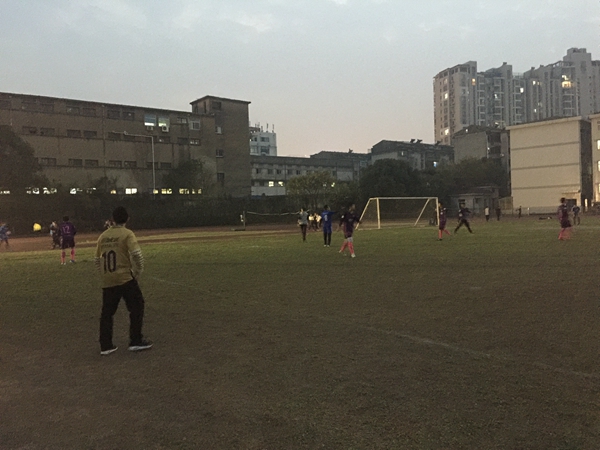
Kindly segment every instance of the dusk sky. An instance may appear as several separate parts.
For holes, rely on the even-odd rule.
[[[433,143],[433,110],[432,79],[442,69],[471,60],[477,61],[480,72],[508,62],[516,73],[561,60],[569,47],[587,48],[594,59],[600,59],[600,2],[596,0],[509,0],[495,1],[455,0],[161,0],[0,0],[0,91],[190,111],[190,102],[207,94],[250,101],[250,122],[276,128],[279,156],[306,156],[324,150],[365,152],[380,140],[409,140],[416,137]]]

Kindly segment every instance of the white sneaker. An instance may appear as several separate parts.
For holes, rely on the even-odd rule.
[[[101,350],[100,354],[104,356],[108,355],[114,352],[119,348],[115,346],[112,347],[112,348],[105,350]]]
[[[356,256],[353,252],[351,255],[352,258],[355,258]]]

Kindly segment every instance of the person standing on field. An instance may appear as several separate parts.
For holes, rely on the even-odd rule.
[[[10,232],[8,228],[8,224],[0,222],[0,245],[4,242],[7,249],[9,246],[9,238]]]
[[[335,213],[329,210],[329,206],[325,205],[322,212],[320,216],[321,217],[322,229],[324,237],[324,246],[329,248],[331,243],[332,227],[332,217]]]
[[[75,241],[76,229],[74,225],[70,222],[68,216],[64,216],[63,221],[60,225],[58,230],[61,240],[61,265],[65,265],[66,253],[66,249],[70,247],[70,262],[75,264]]]
[[[308,225],[308,221],[309,213],[302,208],[301,207],[298,217],[298,223],[300,227],[303,241],[306,241],[306,236]]]
[[[573,225],[580,225],[580,218],[579,216],[581,209],[578,205],[574,205],[572,209],[573,215]]]
[[[129,312],[130,323],[129,334],[129,351],[140,351],[152,348],[152,343],[144,338],[142,334],[145,301],[137,280],[144,269],[144,261],[142,253],[134,233],[125,227],[129,217],[125,208],[120,206],[113,211],[114,225],[102,233],[97,242],[95,257],[96,267],[101,274],[102,290],[102,306],[99,339],[101,351],[101,355],[109,355],[118,349],[113,343],[113,317],[117,309],[122,297]]]
[[[558,239],[561,240],[570,239],[570,231],[572,226],[569,219],[568,208],[567,203],[564,197],[560,199],[561,204],[559,206],[557,210],[558,219],[560,223],[561,229],[559,233]]]
[[[495,210],[496,211],[497,221],[499,221],[501,216],[502,211],[500,207],[501,206],[497,206]]]
[[[450,236],[450,234],[447,229],[446,231],[447,215],[447,210],[443,205],[442,203],[439,203],[438,212],[439,210],[439,221],[438,240],[441,241],[442,239],[443,233],[444,233]]]
[[[490,208],[486,206],[484,210],[484,214],[485,216],[486,222],[488,222],[490,217]]]
[[[464,205],[460,205],[460,207],[458,217],[459,222],[457,226],[454,231],[455,235],[456,234],[459,228],[464,225],[468,230],[470,233],[474,233],[473,232],[470,227],[469,218],[471,211],[463,204]]]
[[[344,253],[345,248],[348,247],[352,258],[356,256],[354,251],[353,242],[353,232],[356,224],[360,224],[360,218],[355,212],[355,206],[356,205],[352,204],[347,212],[341,217],[340,222],[342,224],[344,233],[345,240],[339,252],[340,253]]]

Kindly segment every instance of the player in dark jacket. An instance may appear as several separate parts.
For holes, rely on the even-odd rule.
[[[565,240],[570,238],[570,232],[572,225],[569,219],[568,208],[565,197],[560,199],[561,204],[559,206],[557,210],[558,219],[560,223],[561,229],[559,233],[558,240]]]
[[[69,220],[69,216],[64,216],[63,221],[60,225],[58,231],[60,235],[61,239],[61,264],[64,265],[66,256],[66,249],[70,247],[70,262],[75,264],[75,239],[76,231],[75,227]]]
[[[458,217],[459,222],[457,226],[454,231],[456,234],[458,230],[461,226],[465,225],[469,232],[473,234],[473,232],[470,227],[469,218],[471,211],[463,204],[464,205],[460,205],[460,207]]]
[[[344,213],[340,219],[340,223],[342,224],[344,233],[345,240],[339,252],[342,254],[347,246],[350,251],[351,257],[356,257],[354,250],[353,243],[353,232],[356,224],[360,224],[360,218],[355,212],[355,205],[353,204],[346,213]]]
[[[438,236],[438,240],[442,240],[443,233],[450,235],[450,234],[447,229],[446,231],[447,215],[447,210],[443,205],[442,203],[439,203],[438,211],[439,213],[439,220],[438,218],[439,225]]]

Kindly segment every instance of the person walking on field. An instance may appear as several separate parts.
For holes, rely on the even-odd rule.
[[[134,233],[125,227],[129,217],[125,208],[120,206],[113,211],[114,225],[102,233],[98,239],[94,261],[97,269],[101,274],[102,290],[102,307],[100,321],[99,341],[102,355],[108,355],[116,351],[117,347],[113,343],[113,317],[117,310],[121,298],[123,298],[129,313],[130,324],[129,333],[129,351],[140,351],[150,349],[153,344],[144,338],[142,334],[145,301],[137,280],[144,269],[144,261],[142,253]]]
[[[464,225],[468,230],[470,233],[474,233],[473,232],[470,227],[469,218],[471,212],[463,203],[460,207],[458,217],[459,222],[457,226],[454,231],[455,235],[456,234],[459,228]]]
[[[500,219],[502,210],[501,210],[500,206],[497,206],[495,210],[497,218],[497,221],[501,220]]]
[[[308,221],[309,213],[302,208],[301,207],[298,218],[298,223],[300,227],[303,241],[306,241],[306,236],[308,225]]]
[[[8,228],[8,224],[0,222],[0,245],[4,242],[7,249],[9,246],[9,238],[10,232]]]
[[[447,210],[443,205],[442,203],[439,203],[439,221],[438,240],[441,241],[442,239],[443,233],[444,233],[450,236],[451,235],[447,229],[446,231],[447,215]]]
[[[565,240],[570,238],[570,234],[572,225],[569,219],[568,208],[565,197],[560,199],[561,204],[559,206],[557,210],[558,219],[560,223],[561,229],[559,233],[558,240]]]
[[[63,216],[63,222],[60,224],[58,232],[60,236],[61,240],[61,265],[65,264],[66,253],[66,249],[70,247],[70,262],[75,264],[75,241],[76,229],[74,225],[70,222],[68,216]]]
[[[573,215],[573,225],[580,225],[580,216],[579,216],[581,209],[578,205],[574,205],[572,209]]]
[[[343,214],[340,220],[343,228],[345,240],[339,252],[340,253],[344,253],[345,248],[348,247],[352,258],[356,256],[354,251],[353,240],[353,232],[356,224],[360,224],[360,218],[355,212],[355,206],[356,205],[352,204],[347,212]]]
[[[324,246],[329,248],[331,243],[332,227],[332,217],[335,213],[329,210],[329,206],[325,205],[322,212],[320,216],[321,217],[322,229],[324,237]]]

